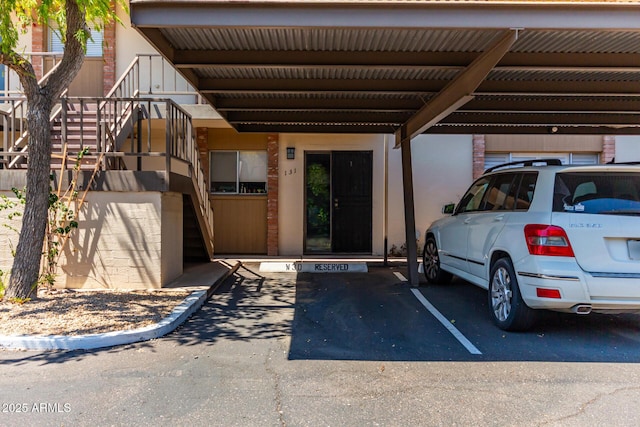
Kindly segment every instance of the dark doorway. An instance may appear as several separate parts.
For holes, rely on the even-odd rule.
[[[306,209],[305,253],[371,253],[372,239],[372,151],[336,151],[320,153],[305,153]]]

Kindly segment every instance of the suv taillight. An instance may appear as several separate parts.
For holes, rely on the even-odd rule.
[[[572,248],[566,233],[561,227],[541,224],[529,224],[524,227],[525,237],[530,254],[535,255],[560,256],[575,257]]]

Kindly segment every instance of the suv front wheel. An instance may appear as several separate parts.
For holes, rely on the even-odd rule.
[[[429,283],[440,284],[446,284],[451,280],[452,274],[441,269],[437,245],[434,236],[429,236],[425,243],[423,257],[423,266],[425,277]]]
[[[501,329],[509,331],[523,331],[529,329],[535,323],[535,311],[528,307],[522,299],[514,270],[511,261],[507,258],[499,258],[491,268],[488,297],[489,297],[489,306],[494,323]]]

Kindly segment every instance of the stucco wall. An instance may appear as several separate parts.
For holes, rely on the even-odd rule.
[[[131,21],[128,13],[118,5],[117,14],[124,25],[116,25],[116,80],[120,77],[137,54],[157,54],[157,52],[136,30],[131,27]],[[148,86],[148,79],[140,82],[141,86],[147,84]]]
[[[412,158],[416,231],[419,236],[419,250],[421,250],[424,240],[424,232],[430,223],[442,216],[441,209],[444,204],[458,201],[472,181],[472,135],[422,135],[412,139]],[[389,249],[394,245],[399,249],[405,241],[404,203],[402,176],[401,150],[393,148],[393,137],[389,146],[389,224],[388,245]]]
[[[616,162],[623,162],[640,161],[640,136],[616,136],[616,151],[615,158]]]
[[[142,289],[159,288],[182,274],[182,195],[175,193],[146,192],[142,193],[100,192],[89,192],[80,216],[79,226],[66,246],[59,263],[59,274],[56,281],[56,286],[72,288]],[[17,233],[0,226],[0,269],[7,272],[13,262],[8,241],[17,242]],[[6,216],[0,211],[0,222],[7,223]]]

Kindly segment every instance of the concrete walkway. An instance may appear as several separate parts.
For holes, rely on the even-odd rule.
[[[133,343],[158,338],[171,332],[184,322],[192,314],[200,308],[222,282],[240,267],[241,261],[231,261],[221,260],[209,263],[197,265],[186,268],[184,274],[163,289],[179,289],[191,292],[169,315],[156,324],[137,329],[104,333],[71,336],[65,335],[54,335],[44,336],[38,335],[0,336],[0,348],[11,349],[42,350],[87,350]]]

